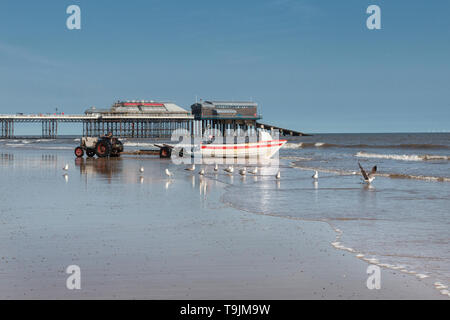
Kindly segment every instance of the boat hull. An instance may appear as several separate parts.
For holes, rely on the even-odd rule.
[[[201,144],[201,151],[202,157],[211,158],[248,158],[259,157],[268,159],[278,152],[278,151],[288,140],[270,140],[266,141],[262,141],[253,143],[233,144]]]

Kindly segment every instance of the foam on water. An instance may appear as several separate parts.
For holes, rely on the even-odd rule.
[[[356,157],[364,158],[387,159],[405,161],[436,161],[443,160],[445,161],[450,160],[450,156],[442,155],[408,155],[386,154],[380,154],[361,152],[356,153]]]
[[[335,241],[330,244],[336,249],[350,252],[355,253],[355,257],[364,261],[370,264],[373,264],[383,268],[399,271],[406,274],[412,275],[421,280],[426,279],[430,277],[429,275],[417,272],[413,270],[409,270],[403,265],[394,265],[386,263],[381,263],[378,258],[372,257],[366,257],[366,255],[342,244],[341,241],[343,234],[342,230],[334,227],[334,231],[337,233]],[[442,294],[450,297],[450,291],[448,290],[448,286],[440,282],[435,282],[434,285],[437,290]]]

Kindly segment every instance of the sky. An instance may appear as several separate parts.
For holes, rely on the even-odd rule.
[[[129,100],[137,99],[170,100],[189,110],[196,97],[214,100],[252,100],[258,102],[263,116],[262,122],[310,133],[359,132],[450,132],[450,2],[446,0],[391,0],[387,1],[371,0],[229,0],[225,1],[207,0],[174,1],[170,0],[46,0],[42,1],[1,0],[0,8],[0,113],[39,113],[54,112],[55,108],[67,114],[80,114],[89,107],[106,108],[118,99]],[[67,7],[74,4],[81,8],[81,30],[70,30],[66,27]],[[381,8],[381,30],[368,30],[366,8],[373,3]]]

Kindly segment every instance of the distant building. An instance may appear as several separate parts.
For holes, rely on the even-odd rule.
[[[257,125],[257,120],[261,119],[261,117],[258,113],[258,106],[256,102],[240,101],[201,101],[190,106],[195,120],[201,121],[203,133],[205,129],[216,130],[220,130],[223,134],[227,134],[227,130],[231,129],[240,134],[249,130],[255,130]]]
[[[260,119],[261,117],[258,113],[258,107],[257,103],[253,102],[239,101],[201,101],[196,103],[191,106],[192,113],[196,120],[250,120],[255,121]]]
[[[190,112],[171,102],[160,102],[140,100],[133,100],[131,101],[118,101],[112,105],[111,109],[97,109],[93,107],[85,111],[85,114],[93,114],[121,116],[143,116],[151,118],[153,116],[159,118],[192,118]]]

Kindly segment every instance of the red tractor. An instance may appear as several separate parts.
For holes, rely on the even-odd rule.
[[[83,137],[81,140],[80,146],[76,147],[74,152],[76,157],[80,158],[84,156],[85,151],[89,158],[96,156],[100,158],[111,157],[116,157],[120,156],[120,153],[124,151],[123,143],[118,139],[113,137],[112,134],[107,134],[109,135],[98,137]]]

